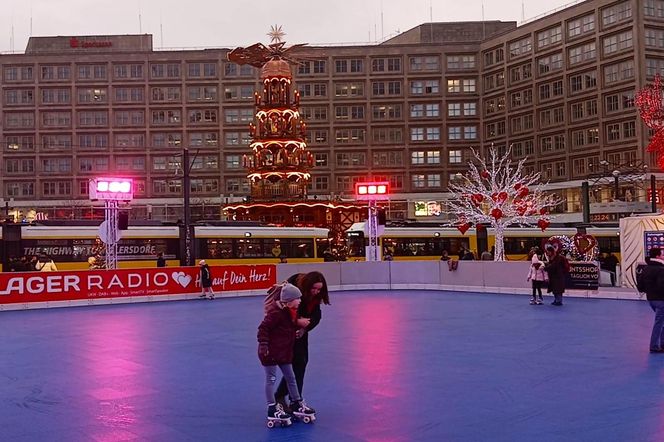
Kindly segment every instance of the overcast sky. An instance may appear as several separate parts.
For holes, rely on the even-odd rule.
[[[484,19],[522,22],[522,16],[528,20],[568,4],[574,0],[317,0],[284,1],[251,0],[0,0],[0,52],[11,51],[12,29],[14,51],[23,52],[31,32],[33,36],[130,34],[149,33],[154,35],[154,48],[233,47],[268,41],[266,34],[272,24],[282,25],[287,43],[364,43],[390,36],[429,21],[460,21],[481,20],[484,8]]]

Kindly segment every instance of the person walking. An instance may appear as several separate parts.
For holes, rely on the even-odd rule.
[[[649,348],[651,353],[664,353],[664,347],[662,341],[662,335],[664,328],[664,249],[654,247],[649,250],[649,258],[647,261],[647,265],[637,279],[637,289],[641,292],[645,292],[650,306],[655,313],[655,317],[651,334]]]
[[[45,256],[40,257],[36,265],[35,269],[42,272],[47,271],[58,271],[58,269],[52,258],[49,257],[44,255]]]
[[[166,267],[166,260],[165,260],[163,252],[159,252],[157,255],[156,265],[158,268],[162,267]]]
[[[555,306],[563,306],[562,298],[565,290],[565,282],[566,276],[569,271],[569,263],[565,257],[561,253],[557,252],[553,245],[549,244],[546,247],[546,254],[548,261],[545,265],[545,269],[548,275],[549,283],[547,291],[554,294],[554,300],[551,304]]]
[[[211,300],[215,299],[215,294],[212,288],[212,277],[210,269],[208,265],[205,260],[199,260],[200,272],[200,278],[202,293],[199,297],[205,299],[206,297]]]
[[[527,278],[527,281],[531,281],[532,287],[532,297],[530,301],[531,305],[543,305],[542,287],[546,284],[548,277],[544,267],[544,263],[539,258],[538,254],[539,250],[537,248],[533,254],[531,260],[531,264]]]
[[[327,283],[323,274],[317,271],[304,274],[294,274],[287,281],[299,288],[302,294],[302,300],[297,313],[297,338],[294,344],[293,361],[293,369],[297,382],[298,390],[302,395],[305,373],[309,358],[309,333],[319,324],[322,317],[321,303],[330,305]],[[285,397],[287,393],[286,379],[284,378],[280,383],[275,395],[278,402],[285,404]]]
[[[290,283],[285,283],[280,289],[279,298],[267,306],[265,316],[258,328],[257,334],[259,359],[265,370],[265,392],[268,408],[267,412],[268,426],[273,426],[276,421],[290,423],[290,416],[284,409],[283,405],[275,400],[274,386],[276,381],[277,366],[281,371],[291,399],[290,409],[298,416],[312,416],[316,411],[312,408],[307,406],[301,396],[292,366],[294,348],[299,321],[297,317],[298,307],[301,302],[301,293],[299,289]]]

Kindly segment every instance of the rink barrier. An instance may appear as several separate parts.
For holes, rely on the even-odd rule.
[[[259,269],[270,277],[258,283],[229,285],[224,287],[215,287],[216,297],[221,298],[245,296],[264,296],[267,288],[275,282],[283,281],[295,273],[305,273],[319,270],[325,277],[330,291],[375,290],[421,290],[530,295],[532,286],[526,279],[529,268],[528,262],[506,262],[460,261],[456,270],[450,272],[447,261],[392,261],[388,262],[343,262],[263,265],[259,266],[218,266],[212,268],[213,275],[220,276],[232,271],[249,275]],[[191,289],[186,293],[171,286],[164,293],[146,295],[138,289],[133,292],[123,292],[120,297],[108,292],[106,296],[93,293],[79,293],[68,297],[66,292],[57,297],[48,292],[30,292],[17,299],[18,294],[3,295],[2,291],[6,289],[2,282],[20,274],[12,273],[0,273],[0,310],[18,310],[42,308],[116,304],[140,302],[155,302],[197,299],[200,293],[200,287],[195,279],[199,270],[193,267],[170,267],[163,269],[144,269],[108,271],[72,272],[33,272],[24,274],[26,278],[62,275],[78,275],[85,277],[103,274],[105,279],[112,275],[127,275],[133,273],[149,273],[168,272],[172,280],[174,272],[181,272],[192,277]],[[643,298],[633,289],[601,287],[598,291],[582,290],[567,290],[565,296],[590,298],[639,300]]]

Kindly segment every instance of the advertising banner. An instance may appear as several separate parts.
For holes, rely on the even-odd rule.
[[[599,288],[599,280],[600,272],[599,267],[596,263],[590,262],[570,262],[570,270],[567,276],[565,286],[568,289],[573,289],[596,290]]]
[[[115,298],[201,293],[200,272],[199,267],[167,267],[163,268],[129,269],[85,271],[25,272],[0,273],[0,304]],[[264,265],[239,265],[210,267],[213,281],[212,289],[216,292],[267,289],[276,282],[276,266],[271,264]]]

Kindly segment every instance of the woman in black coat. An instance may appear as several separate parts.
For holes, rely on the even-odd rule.
[[[559,253],[557,253],[554,247],[549,244],[546,248],[546,253],[548,261],[545,265],[545,271],[547,271],[549,279],[548,288],[548,292],[554,294],[554,302],[551,304],[557,306],[563,306],[562,297],[565,290],[565,284],[566,276],[569,271],[569,264],[566,258]]]
[[[295,340],[293,358],[293,370],[295,374],[298,388],[300,395],[302,395],[304,378],[309,355],[308,352],[308,335],[320,322],[322,315],[320,305],[322,303],[330,305],[327,284],[325,278],[320,272],[315,271],[304,274],[295,274],[288,279],[288,282],[298,287],[302,293],[302,300],[298,310],[298,324],[297,339]],[[287,393],[286,381],[282,378],[275,395],[278,402],[285,404],[285,397]]]

